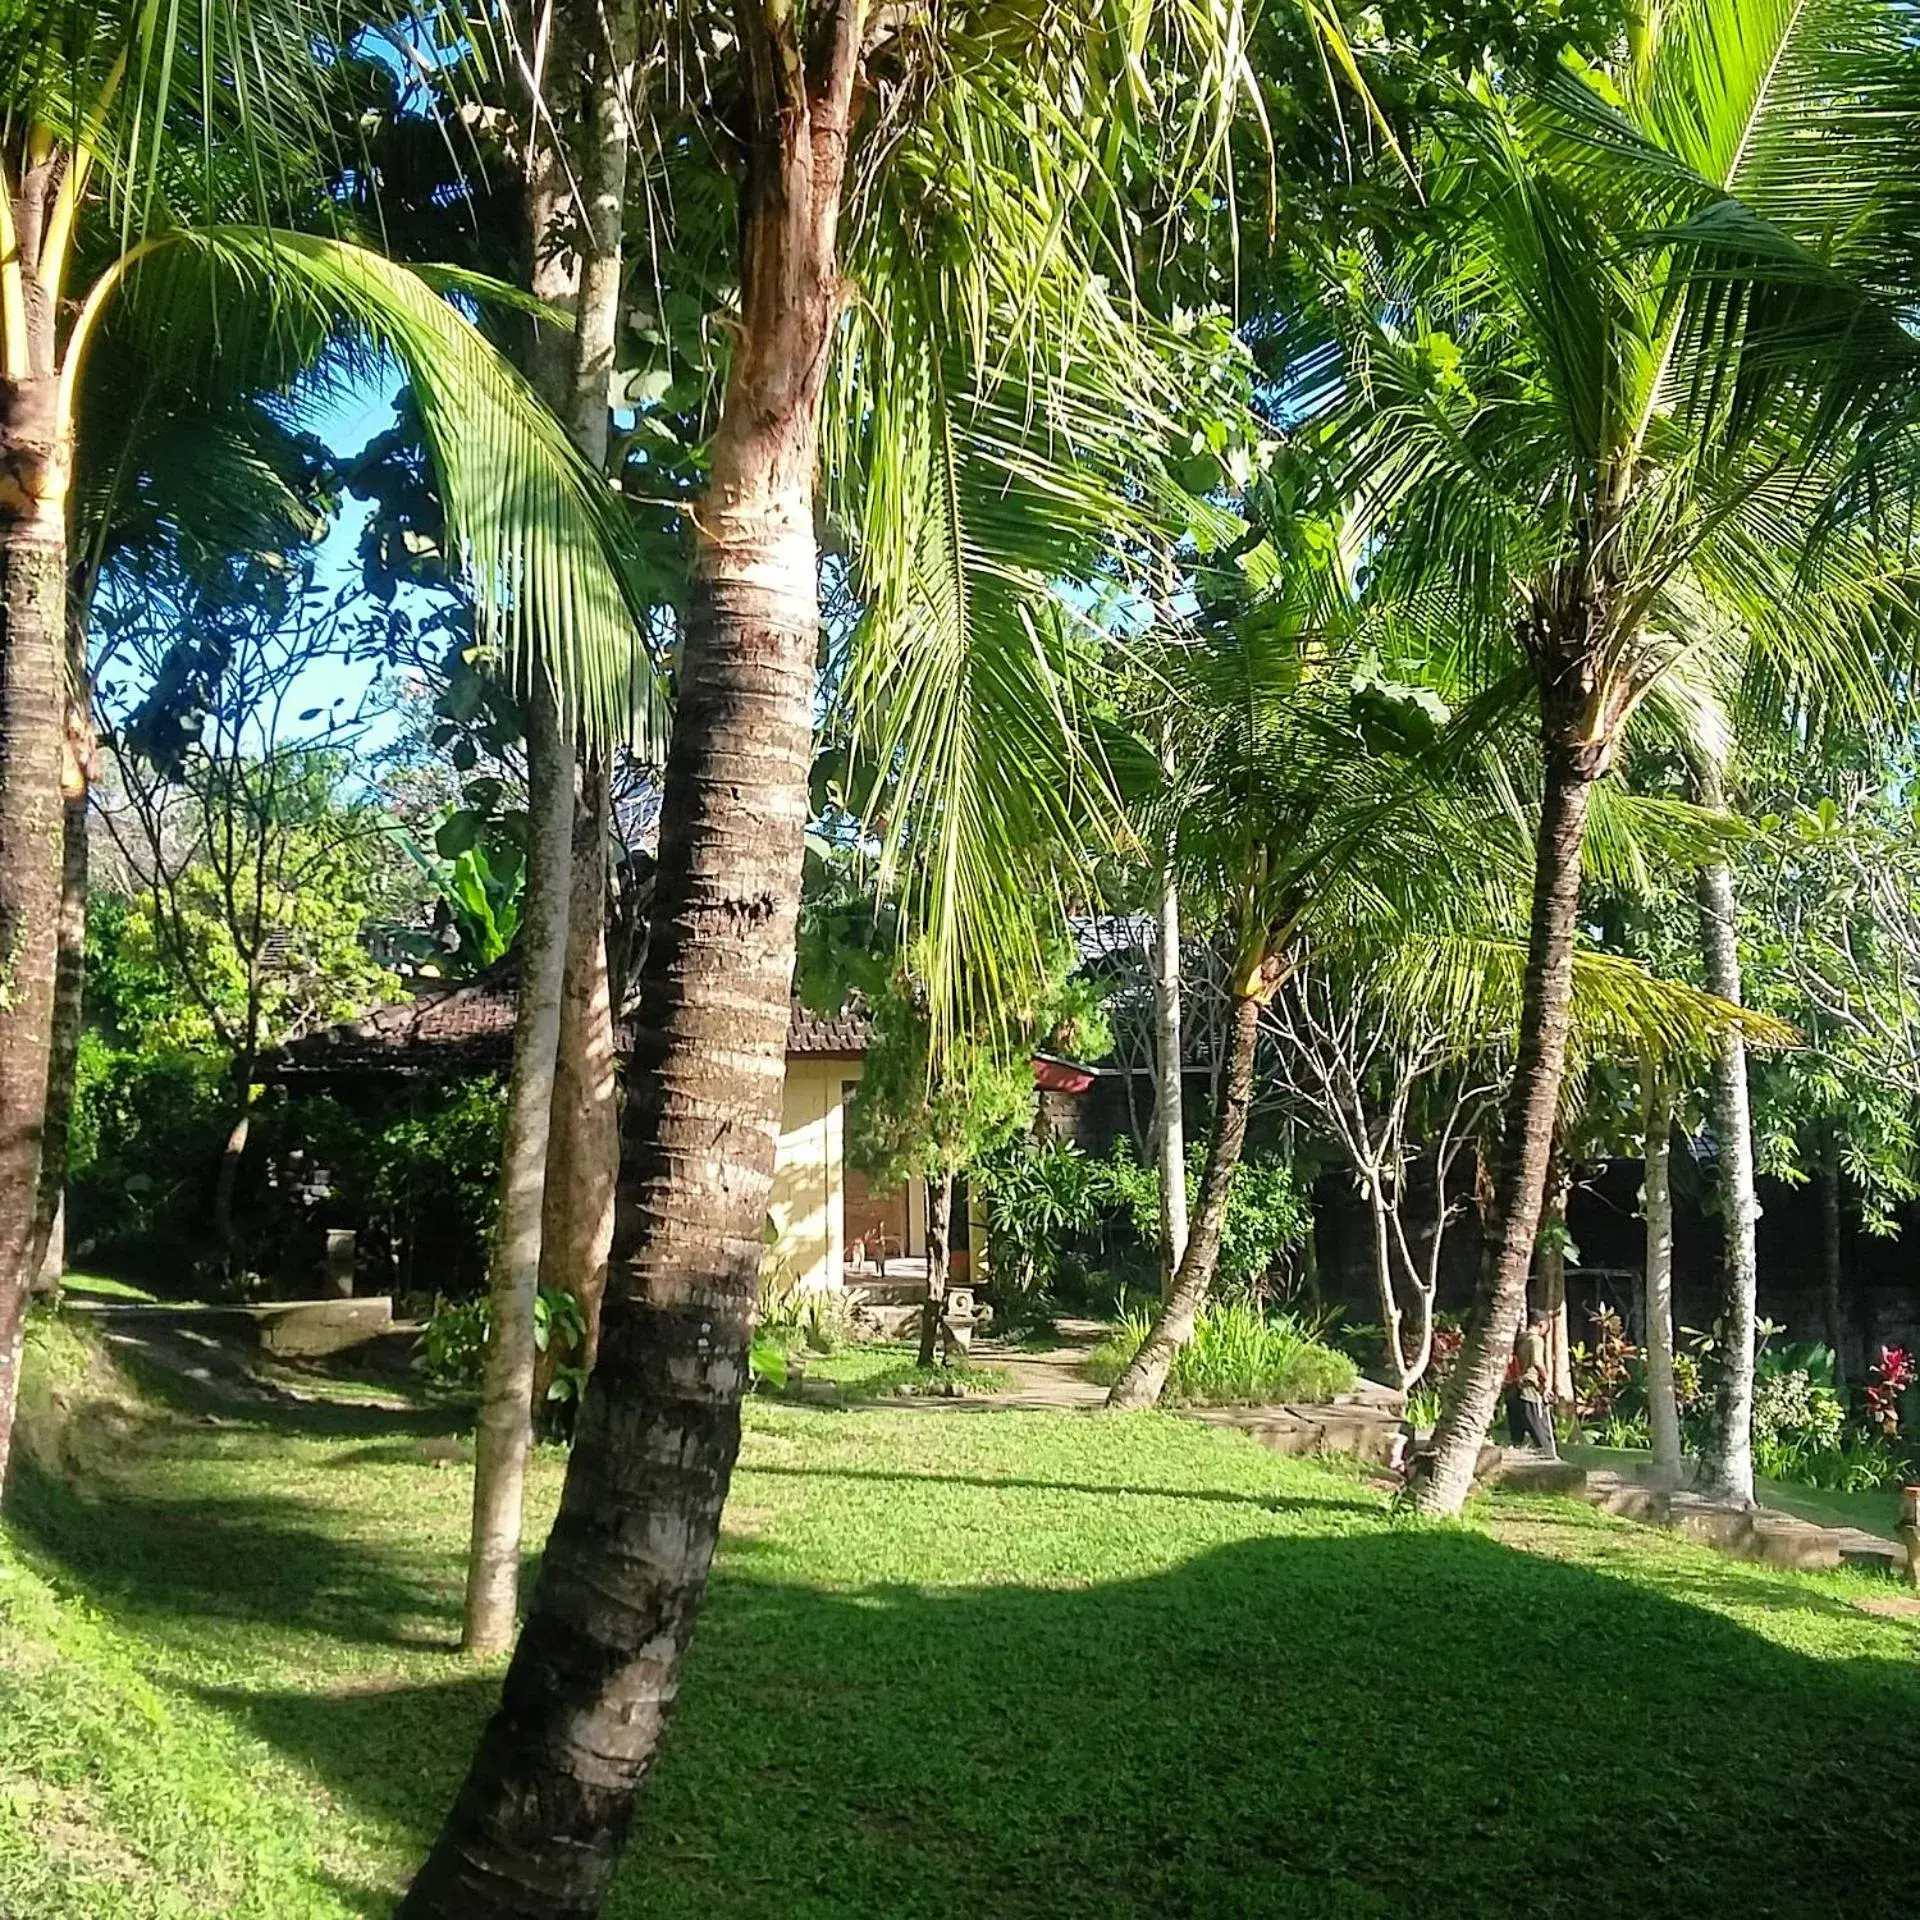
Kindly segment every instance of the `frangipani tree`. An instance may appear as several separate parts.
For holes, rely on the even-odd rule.
[[[491,642],[584,711],[606,708],[628,683],[633,617],[620,569],[614,509],[524,384],[445,295],[475,283],[405,271],[342,231],[326,192],[328,56],[360,31],[358,19],[325,0],[24,0],[0,18],[0,733],[0,942],[9,956],[9,991],[0,1010],[0,1465],[10,1424],[47,1081],[66,797],[83,794],[89,755],[81,648],[70,646],[73,478],[129,425],[123,413],[93,409],[88,383],[95,342],[113,330],[146,356],[151,381],[213,366],[240,385],[338,377],[383,360],[398,361],[414,384],[447,504],[449,528]]]

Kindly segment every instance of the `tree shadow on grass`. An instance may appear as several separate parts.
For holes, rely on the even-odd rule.
[[[1785,1649],[1714,1613],[1603,1573],[1514,1551],[1463,1529],[1406,1529],[1339,1538],[1255,1540],[1215,1550],[1154,1576],[1088,1588],[823,1591],[728,1571],[715,1580],[677,1717],[607,1916],[612,1920],[731,1916],[1189,1915],[1469,1920],[1490,1916],[1911,1916],[1920,1824],[1920,1674],[1908,1629],[1860,1622],[1861,1658],[1820,1660]],[[227,1691],[211,1697],[320,1775],[340,1800],[424,1849],[459,1777],[494,1687],[480,1677],[336,1699]]]
[[[472,1404],[459,1400],[430,1400],[408,1389],[406,1406],[317,1397],[260,1373],[254,1357],[231,1342],[189,1330],[159,1326],[132,1331],[116,1330],[106,1337],[113,1361],[149,1404],[194,1420],[256,1427],[288,1435],[327,1438],[446,1435],[472,1426]],[[377,1390],[390,1396],[400,1390],[384,1385]]]
[[[7,1513],[16,1530],[96,1604],[112,1612],[132,1611],[162,1631],[187,1637],[210,1619],[321,1633],[344,1642],[405,1648],[446,1647],[458,1631],[446,1581],[424,1568],[409,1572],[390,1549],[366,1546],[331,1530],[294,1497],[169,1498],[145,1487],[136,1498],[108,1492],[84,1497],[30,1461],[21,1460],[9,1490]]]
[[[1141,1485],[1122,1482],[1094,1482],[901,1469],[874,1469],[815,1465],[787,1466],[756,1459],[746,1471],[762,1477],[978,1488],[995,1491],[1028,1491],[1242,1506],[1270,1512],[1341,1512],[1378,1517],[1382,1510],[1381,1501],[1232,1490],[1219,1488]]]

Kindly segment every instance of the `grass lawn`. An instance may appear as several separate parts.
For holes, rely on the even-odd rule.
[[[1897,1488],[1889,1487],[1856,1492],[1817,1488],[1756,1478],[1756,1496],[1760,1503],[1826,1527],[1859,1529],[1892,1539],[1898,1522],[1900,1498]],[[1631,1473],[1647,1466],[1651,1456],[1646,1450],[1598,1447],[1575,1443],[1562,1448],[1568,1457],[1582,1463]]]
[[[752,1406],[721,1555],[677,1716],[609,1913],[617,1920],[723,1920],[727,1916],[1198,1915],[1344,1916],[1911,1915],[1920,1907],[1920,1626],[1855,1610],[1869,1582],[1753,1569],[1563,1501],[1498,1498],[1457,1528],[1397,1524],[1364,1480],[1177,1418],[762,1406]],[[385,1915],[453,1787],[498,1677],[452,1654],[469,1477],[422,1438],[445,1415],[315,1406],[112,1421],[78,1491],[31,1467],[16,1486],[0,1580],[0,1913],[17,1920]],[[544,1454],[533,1481],[536,1528],[551,1514],[563,1462]]]

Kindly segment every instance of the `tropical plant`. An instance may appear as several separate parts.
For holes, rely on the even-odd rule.
[[[1196,1316],[1194,1335],[1173,1360],[1167,1391],[1177,1402],[1288,1402],[1325,1403],[1352,1389],[1359,1372],[1350,1357],[1317,1338],[1308,1327],[1289,1315],[1269,1315],[1250,1299],[1232,1298],[1208,1302]],[[1124,1316],[1118,1331],[1090,1354],[1082,1370],[1098,1384],[1108,1384],[1118,1378],[1152,1330],[1153,1317],[1137,1308]]]
[[[622,1265],[533,1610],[470,1782],[401,1911],[482,1916],[538,1900],[581,1913],[596,1907],[680,1673],[737,1445],[785,1036],[810,763],[819,631],[815,499],[825,397],[835,404],[825,443],[863,609],[857,647],[870,765],[916,834],[982,855],[915,850],[901,868],[947,939],[983,886],[1024,914],[1032,861],[995,865],[990,849],[1031,841],[1077,792],[1056,750],[1022,756],[1000,742],[1058,738],[1063,639],[1078,626],[1061,583],[1098,576],[1142,527],[1167,426],[1160,347],[1125,291],[1136,246],[1115,199],[1136,136],[1161,138],[1182,182],[1217,177],[1245,76],[1241,10],[1168,0],[1088,25],[1065,9],[918,11],[833,0],[816,8],[662,9],[659,151],[722,155],[732,178],[691,210],[674,243],[705,241],[738,300],[693,528],[693,587],[680,635],[675,729],[664,782],[654,904],[623,1143]],[[1034,952],[981,939],[982,963],[935,979],[934,1006],[960,974],[986,986]],[[566,1728],[604,1727],[590,1756]],[[536,1801],[548,1811],[534,1831],[518,1812]],[[643,1561],[620,1542],[654,1541]]]
[[[324,0],[252,0],[172,6],[156,0],[33,0],[0,16],[0,618],[7,726],[0,778],[0,941],[11,955],[11,989],[0,1015],[0,1463],[10,1422],[51,1040],[65,795],[83,793],[89,756],[80,671],[68,668],[69,561],[94,551],[69,509],[111,495],[134,441],[167,411],[166,396],[277,386],[308,370],[336,374],[390,355],[408,370],[443,489],[449,534],[489,642],[503,648],[527,685],[548,678],[582,711],[628,685],[631,617],[614,512],[554,423],[437,282],[398,267],[345,232],[326,185],[332,57],[361,29]],[[95,347],[121,342],[120,366],[140,365],[150,410],[103,407],[93,379],[115,363]]]
[[[1819,672],[1833,698],[1877,686],[1863,630],[1893,564],[1856,530],[1817,539],[1835,471],[1832,441],[1789,410],[1751,406],[1721,375],[1736,363],[1725,282],[1697,272],[1697,250],[1672,236],[1690,218],[1724,206],[1803,229],[1808,208],[1854,192],[1862,151],[1842,138],[1802,143],[1799,131],[1827,99],[1824,54],[1852,33],[1858,9],[1695,0],[1642,16],[1623,57],[1599,71],[1572,63],[1521,99],[1483,91],[1450,116],[1435,153],[1429,188],[1442,214],[1432,246],[1412,249],[1355,305],[1354,472],[1364,475],[1379,566],[1408,592],[1447,596],[1453,623],[1490,662],[1532,676],[1540,707],[1543,777],[1526,991],[1483,1275],[1465,1358],[1413,1496],[1426,1510],[1455,1512],[1464,1498],[1522,1307],[1562,1079],[1582,858],[1594,788],[1613,765],[1633,716],[1674,663],[1733,624],[1747,631],[1781,680]]]

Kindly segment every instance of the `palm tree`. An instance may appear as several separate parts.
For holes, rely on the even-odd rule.
[[[543,676],[571,709],[610,712],[626,675],[632,617],[612,509],[548,414],[434,282],[340,233],[326,191],[328,50],[354,31],[322,0],[205,0],[183,8],[152,0],[39,0],[0,21],[0,713],[0,940],[9,955],[9,992],[0,1015],[0,1465],[11,1420],[49,1071],[65,796],[85,782],[84,706],[67,668],[73,473],[96,442],[126,428],[89,404],[94,343],[115,333],[146,355],[154,381],[200,376],[213,364],[235,381],[341,371],[389,355],[410,373],[445,494],[450,532],[479,607],[482,630],[530,685]]]
[[[613,1028],[605,940],[609,798],[605,756],[571,727],[551,691],[536,681],[526,706],[528,854],[513,1048],[500,1173],[500,1202],[489,1272],[490,1323],[475,1448],[474,1500],[462,1642],[469,1651],[498,1652],[511,1644],[518,1617],[524,1482],[537,1410],[536,1304],[542,1285],[577,1299],[591,1358],[610,1242],[617,1157]],[[543,9],[523,112],[525,246],[530,290],[570,319],[570,327],[536,326],[528,343],[527,372],[593,472],[605,470],[618,323],[625,190],[630,146],[632,7],[587,2]],[[541,60],[554,77],[542,85]]]
[[[1735,202],[1762,220],[1850,191],[1858,155],[1841,140],[1801,144],[1799,134],[1820,85],[1822,45],[1848,31],[1841,9],[1692,0],[1642,24],[1626,56],[1603,77],[1569,67],[1525,101],[1482,94],[1455,113],[1440,144],[1433,184],[1443,238],[1384,285],[1374,314],[1357,317],[1355,470],[1376,510],[1381,569],[1410,593],[1441,588],[1489,652],[1521,653],[1537,693],[1544,767],[1526,987],[1482,1278],[1431,1456],[1423,1461],[1413,1497],[1426,1511],[1455,1512],[1464,1499],[1522,1310],[1564,1068],[1585,830],[1593,797],[1646,694],[1702,634],[1701,604],[1750,628],[1783,668],[1827,672],[1841,688],[1873,683],[1861,619],[1891,569],[1857,528],[1817,542],[1834,476],[1833,439],[1781,408],[1756,407],[1722,372],[1733,364],[1725,287],[1697,270],[1698,247],[1679,232],[1701,210]]]
[[[1171,347],[1138,322],[1115,181],[1133,139],[1199,177],[1218,169],[1245,74],[1240,8],[1177,0],[1107,10],[959,5],[937,14],[831,0],[814,8],[672,9],[660,42],[675,82],[652,101],[659,152],[724,152],[739,220],[702,222],[709,247],[738,232],[719,279],[739,289],[704,493],[691,515],[696,547],[622,1152],[620,1220],[601,1334],[555,1527],[502,1700],[453,1814],[402,1908],[408,1915],[594,1911],[678,1682],[734,1460],[784,1055],[820,640],[815,474],[848,551],[861,612],[842,670],[870,778],[899,803],[886,835],[913,934],[934,939],[930,1007],[950,1022],[956,988],[994,998],[1043,928],[995,852],[1082,808],[1055,784],[1077,611],[1057,587],[1117,561],[1124,535],[1176,490],[1155,480]],[[928,831],[905,823],[926,793],[936,796]],[[984,714],[1006,722],[1008,751],[981,731]]]

